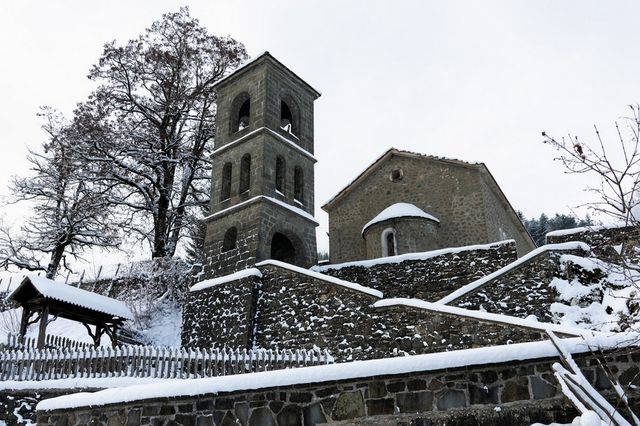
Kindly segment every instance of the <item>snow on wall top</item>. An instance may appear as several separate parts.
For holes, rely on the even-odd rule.
[[[310,153],[298,145],[293,141],[276,132],[269,128],[265,127],[260,127],[218,148],[213,151],[211,155],[215,155],[225,151],[234,146],[246,140],[256,133],[262,132],[266,131],[288,145],[289,147],[294,149],[315,162],[318,160]]]
[[[545,331],[550,330],[559,333],[576,336],[591,335],[593,332],[581,328],[549,323],[544,323],[531,319],[524,319],[501,314],[497,314],[467,309],[429,302],[417,299],[401,298],[393,298],[377,301],[372,305],[377,308],[400,306],[405,306],[428,310],[434,312],[445,313],[472,318],[480,320],[489,321]]]
[[[124,319],[133,320],[133,315],[127,306],[122,302],[112,298],[84,290],[59,282],[35,275],[28,275],[22,283],[7,297],[10,298],[24,285],[29,282],[46,298],[57,300],[78,306]]]
[[[283,262],[275,260],[266,260],[256,264],[256,267],[272,265],[291,270],[298,273],[306,275],[313,278],[328,282],[373,296],[379,298],[383,298],[383,293],[377,290],[354,283],[333,277],[310,270],[299,267]]]
[[[76,393],[44,400],[37,404],[37,411],[63,410],[77,407],[94,406],[160,398],[188,397],[225,392],[244,391],[252,391],[260,389],[380,376],[427,372],[460,367],[557,357],[558,351],[550,340],[540,341],[426,354],[401,357],[360,361],[283,370],[277,370],[247,374],[196,379],[174,380],[167,382],[108,389],[92,393]],[[584,337],[562,339],[563,349],[572,354],[587,353],[593,348],[610,349],[632,346],[638,339],[636,335],[634,340],[629,334],[618,333],[610,335],[588,335]]]
[[[488,275],[470,283],[462,287],[441,299],[435,303],[448,304],[473,291],[490,281],[514,269],[540,254],[546,251],[551,251],[555,250],[559,251],[580,249],[589,252],[590,248],[585,242],[568,242],[557,244],[548,244],[538,248],[528,253],[515,261],[496,271]]]
[[[377,223],[392,219],[406,217],[413,217],[424,218],[438,223],[441,221],[431,214],[425,212],[413,204],[401,202],[393,204],[384,209],[370,221],[363,226],[361,233],[363,235],[367,228]]]
[[[515,243],[515,240],[505,240],[499,242],[487,244],[465,246],[441,249],[431,251],[405,254],[360,261],[344,262],[346,263],[317,266],[313,266],[310,270],[317,272],[321,272],[355,266],[367,267],[371,267],[376,265],[394,263],[399,263],[410,260],[426,260],[440,255],[460,253],[465,251],[486,250],[492,249],[498,246],[508,244]]]
[[[191,292],[198,291],[208,288],[244,278],[252,276],[261,277],[263,276],[259,269],[255,268],[250,268],[248,269],[242,270],[231,274],[216,278],[205,280],[197,283],[192,286],[189,291]]]
[[[579,227],[567,229],[559,230],[552,231],[545,234],[546,237],[552,236],[559,236],[570,235],[589,231],[593,232],[600,231],[605,229],[609,229],[622,228],[629,226],[624,224],[609,224],[607,225],[599,225]]]
[[[207,220],[216,217],[220,216],[238,208],[258,201],[262,199],[266,200],[285,208],[298,215],[318,225],[319,223],[315,220],[314,216],[299,208],[291,205],[284,202],[268,196],[262,195],[257,196],[214,213],[204,218],[203,220]]]

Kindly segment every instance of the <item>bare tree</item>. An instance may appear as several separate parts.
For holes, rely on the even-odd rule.
[[[110,202],[126,212],[125,231],[149,243],[152,257],[172,256],[192,213],[208,203],[210,171],[209,157],[215,132],[214,83],[247,59],[244,46],[230,37],[219,37],[209,34],[189,12],[186,7],[177,12],[165,14],[139,37],[122,46],[113,42],[106,44],[98,64],[92,68],[88,77],[101,84],[88,101],[78,107],[74,123],[78,152],[89,162],[102,165],[95,169],[94,181],[110,186]]]
[[[32,203],[34,214],[24,222],[18,231],[14,232],[6,228],[0,229],[0,265],[13,265],[32,271],[38,270],[46,272],[46,277],[53,278],[68,255],[77,258],[89,247],[111,248],[117,246],[118,240],[108,225],[111,219],[105,188],[86,179],[91,165],[79,160],[73,153],[72,142],[67,133],[66,125],[61,115],[49,108],[43,108],[41,115],[45,121],[42,127],[48,136],[41,152],[30,151],[28,158],[33,175],[26,177],[14,177],[10,185],[12,196],[11,203]]]
[[[572,135],[558,140],[543,132],[544,142],[549,144],[558,150],[561,155],[555,159],[562,162],[567,173],[595,175],[599,180],[599,186],[586,188],[596,196],[597,200],[585,206],[598,215],[604,215],[622,224],[631,225],[637,225],[640,219],[640,106],[630,106],[631,116],[623,118],[623,127],[616,122],[615,127],[617,132],[618,140],[612,144],[605,143],[598,128],[594,126],[596,139],[596,143],[589,144]]]

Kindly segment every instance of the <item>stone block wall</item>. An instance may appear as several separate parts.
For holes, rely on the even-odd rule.
[[[428,301],[436,301],[463,286],[503,267],[517,259],[516,246],[514,241],[494,244],[489,249],[468,250],[440,255],[420,260],[407,260],[397,263],[382,263],[371,266],[348,266],[332,269],[331,265],[317,269],[325,274],[373,288],[382,291],[386,298],[396,297],[415,298]]]
[[[556,301],[557,291],[549,285],[554,277],[562,277],[566,273],[561,269],[560,257],[565,254],[571,254],[584,257],[588,254],[579,249],[557,251],[552,250],[542,252],[525,263],[492,280],[475,290],[450,303],[451,305],[474,310],[484,309],[489,312],[524,318],[530,315],[535,315],[539,321],[551,322],[552,318],[550,305]]]
[[[571,241],[581,241],[586,243],[590,246],[595,257],[611,263],[619,264],[621,260],[620,254],[613,247],[622,245],[623,250],[622,255],[628,261],[635,263],[640,263],[640,253],[637,249],[640,245],[640,226],[625,226],[627,227],[607,228],[601,228],[595,227],[579,232],[561,235],[550,235],[546,237],[547,244],[561,243]]]
[[[252,340],[252,327],[255,310],[255,302],[259,284],[256,277],[248,277],[190,293],[183,310],[182,345],[189,347],[221,347],[226,346],[231,348],[250,347]]]
[[[191,293],[183,317],[183,345],[193,347],[227,346],[232,348],[247,347],[290,349],[328,349],[337,362],[391,357],[403,354],[420,354],[512,343],[542,340],[544,336],[537,330],[400,305],[378,309],[371,305],[379,299],[371,295],[274,265],[260,266],[263,278],[250,277]]]
[[[476,366],[437,371],[421,372],[286,386],[191,397],[168,398],[70,410],[38,413],[38,425],[118,424],[161,425],[309,425],[342,422],[354,425],[389,425],[394,424],[431,425],[529,425],[533,423],[570,422],[577,413],[568,400],[563,396],[551,370],[551,365],[556,359],[541,359],[528,361]],[[640,390],[628,387],[630,383],[640,384],[637,374],[640,355],[636,353],[621,353],[609,357],[608,364],[627,392],[632,407],[637,411],[640,407]],[[615,401],[611,386],[593,358],[586,356],[574,356],[585,375],[599,392]]]

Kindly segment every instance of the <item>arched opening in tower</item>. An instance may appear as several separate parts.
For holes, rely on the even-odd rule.
[[[237,130],[241,130],[249,126],[250,116],[250,99],[247,99],[241,106],[238,115],[238,126]]]
[[[288,105],[283,101],[281,101],[281,122],[280,127],[286,131],[290,133],[294,133],[293,124],[294,126],[293,119],[293,115]]]
[[[280,233],[275,233],[272,240],[271,247],[271,258],[275,260],[281,261],[292,264],[295,264],[296,260],[296,256],[295,249],[291,241],[284,235]]]

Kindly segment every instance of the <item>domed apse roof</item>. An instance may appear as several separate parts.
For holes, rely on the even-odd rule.
[[[412,204],[406,203],[396,203],[391,205],[383,210],[363,227],[361,232],[363,236],[365,231],[369,227],[377,223],[397,218],[410,217],[424,218],[425,219],[440,223],[439,219],[430,214],[425,212],[419,208]]]

